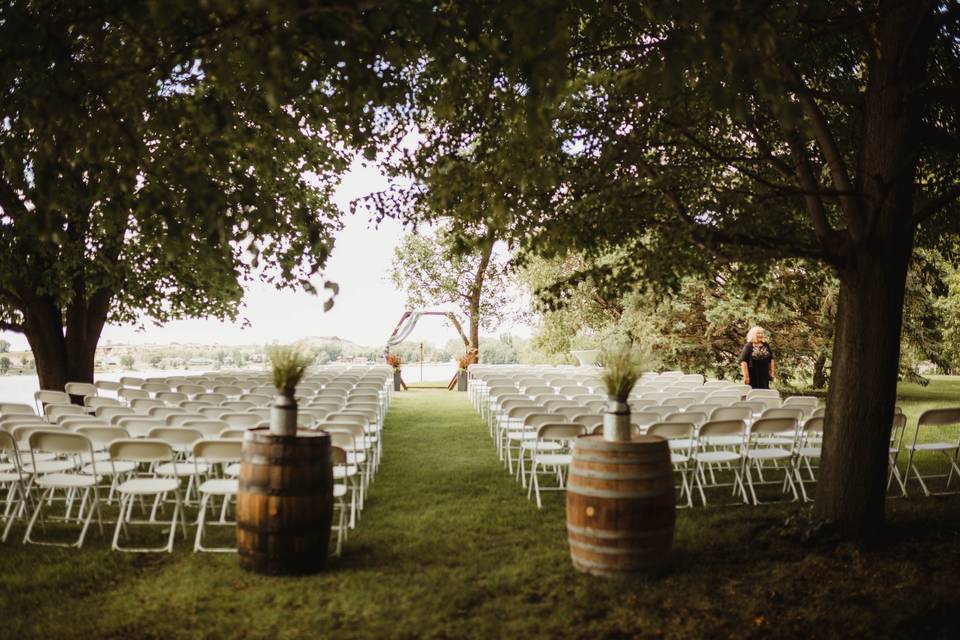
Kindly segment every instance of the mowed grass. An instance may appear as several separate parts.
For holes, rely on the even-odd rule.
[[[818,537],[805,542],[810,508],[791,503],[757,507],[726,506],[679,511],[674,555],[664,576],[610,580],[580,575],[571,568],[566,542],[563,493],[548,494],[539,512],[496,458],[485,424],[474,414],[464,394],[414,388],[396,395],[385,427],[384,462],[371,489],[368,505],[341,558],[332,560],[326,572],[303,578],[267,578],[240,570],[234,555],[193,554],[192,543],[180,541],[174,554],[123,554],[109,551],[108,536],[92,535],[82,551],[20,545],[19,526],[0,550],[0,618],[3,638],[133,638],[285,638],[702,637],[955,637],[960,586],[960,499],[890,499],[890,525],[883,545],[866,551]],[[906,398],[912,412],[922,402],[949,402],[947,397]]]

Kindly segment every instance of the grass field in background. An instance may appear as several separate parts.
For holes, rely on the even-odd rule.
[[[91,535],[84,550],[70,550],[20,545],[21,525],[0,550],[0,618],[4,637],[17,638],[218,638],[411,638],[836,637],[956,637],[956,612],[960,591],[960,498],[889,500],[890,525],[883,545],[868,551],[826,540],[804,542],[810,507],[789,503],[758,507],[729,506],[679,511],[674,555],[666,574],[658,578],[600,579],[579,575],[569,564],[562,493],[549,494],[539,512],[497,460],[485,425],[473,412],[464,394],[417,388],[396,395],[385,427],[384,462],[371,488],[368,504],[340,559],[332,559],[326,573],[304,578],[269,578],[240,571],[235,555],[193,554],[191,542],[180,541],[174,554],[139,555],[110,552],[108,536]],[[960,403],[960,380],[937,379],[927,388],[903,387],[902,405],[913,423],[921,409]]]

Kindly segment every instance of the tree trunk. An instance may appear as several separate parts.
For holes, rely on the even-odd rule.
[[[921,105],[917,98],[925,73],[928,51],[934,30],[932,6],[919,2],[881,3],[875,30],[876,58],[870,63],[865,100],[863,136],[858,171],[861,235],[851,233],[851,242],[838,262],[840,286],[820,476],[818,480],[815,510],[817,518],[837,523],[843,537],[866,542],[881,532],[884,522],[885,497],[889,441],[896,394],[906,276],[913,247],[915,194]]]
[[[823,389],[826,385],[826,377],[825,370],[827,357],[827,353],[825,351],[821,351],[814,363],[812,382],[813,389]]]
[[[61,310],[50,298],[32,297],[23,309],[25,334],[35,358],[40,389],[63,391],[66,382],[93,382],[96,348],[106,320],[110,297],[106,292],[97,292],[88,300],[78,300],[71,305],[66,314],[66,324]]]
[[[496,240],[491,231],[487,237],[484,243],[480,261],[478,265],[469,299],[469,334],[470,348],[474,350],[476,361],[479,361],[479,342],[480,308],[486,271],[489,266],[494,245]]]
[[[479,353],[479,313],[475,306],[471,303],[471,310],[469,334],[470,347],[477,350]]]
[[[816,518],[836,523],[845,537],[866,542],[880,531],[884,522],[885,494],[890,431],[895,403],[905,281],[911,246],[907,244],[887,251],[862,252],[840,271],[840,292],[825,424],[821,471],[818,479],[815,510]]]

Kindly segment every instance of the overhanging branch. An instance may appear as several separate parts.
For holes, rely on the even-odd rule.
[[[25,329],[23,325],[17,323],[13,323],[4,321],[0,321],[0,331],[10,332],[23,334],[25,333]]]
[[[866,231],[866,221],[842,155],[825,116],[812,95],[810,89],[790,62],[782,59],[780,65],[789,79],[791,87],[795,90],[801,107],[811,126],[816,141],[829,167],[831,178],[839,194],[841,206],[850,234],[857,243],[862,240]]]
[[[960,199],[960,184],[942,194],[938,197],[931,200],[918,210],[914,214],[912,222],[915,226],[920,224],[953,202]]]

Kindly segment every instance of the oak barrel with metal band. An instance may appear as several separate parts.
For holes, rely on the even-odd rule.
[[[333,508],[333,484],[330,436],[322,431],[299,431],[297,436],[276,436],[265,428],[247,430],[244,440],[237,501],[237,540],[240,563],[243,568],[266,574],[289,575],[315,573],[323,568],[326,562]]]
[[[664,438],[636,435],[629,441],[611,442],[598,435],[577,438],[569,473],[566,492],[567,527],[571,558],[576,569],[595,575],[613,575],[654,571],[660,568],[669,557],[675,526],[675,493],[669,446]]]

